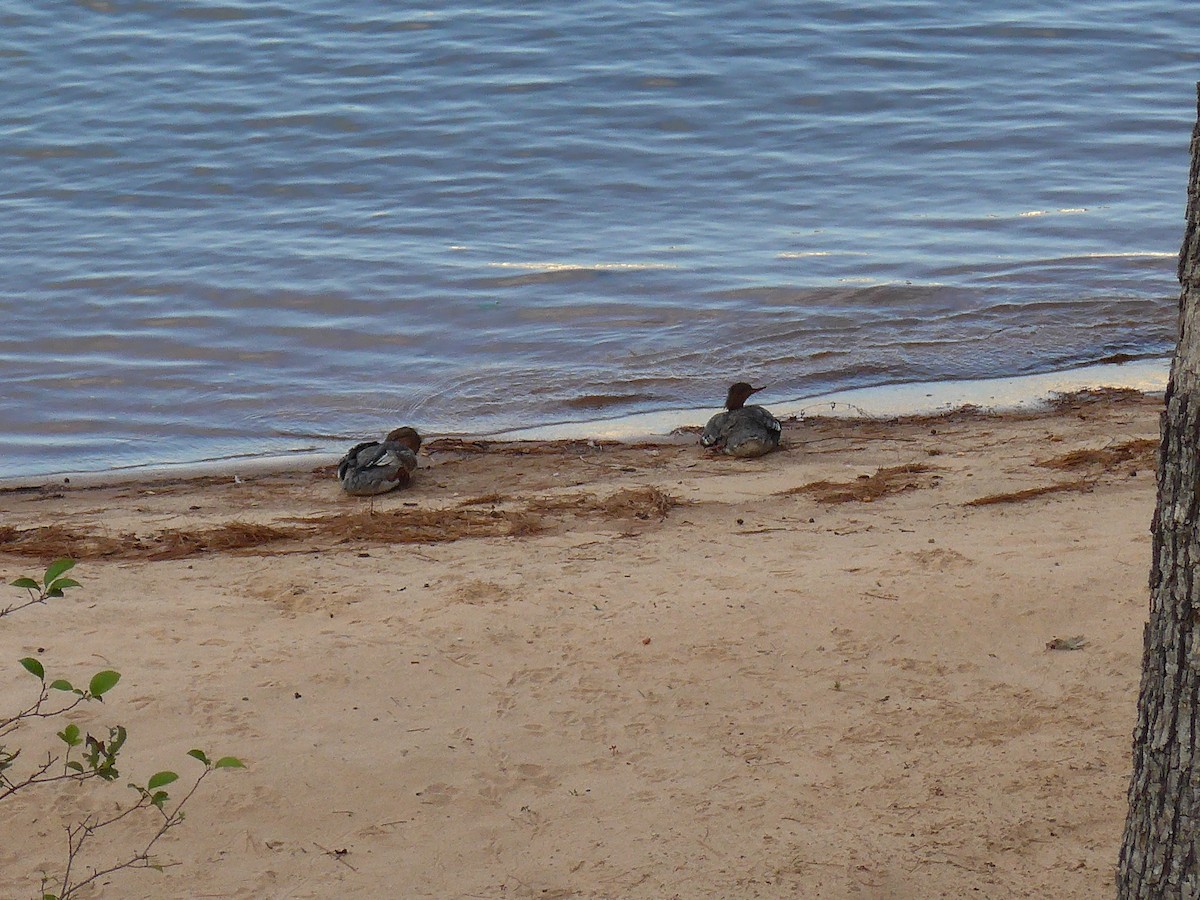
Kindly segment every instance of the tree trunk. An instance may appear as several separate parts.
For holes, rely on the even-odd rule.
[[[1117,874],[1118,900],[1150,898],[1200,898],[1200,578],[1194,577],[1200,562],[1200,191],[1200,87],[1198,83],[1197,123],[1192,136],[1186,224],[1178,271],[1181,286],[1179,336],[1168,383],[1158,459],[1157,503],[1152,525],[1153,545],[1150,578],[1150,614],[1144,632],[1144,653],[1137,722],[1133,739],[1133,770],[1128,795],[1129,808]]]

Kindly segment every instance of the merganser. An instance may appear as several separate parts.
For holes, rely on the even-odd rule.
[[[389,433],[383,441],[370,441],[361,443],[352,448],[341,460],[337,469],[337,475],[342,487],[347,493],[357,496],[371,496],[385,493],[408,485],[411,480],[410,473],[417,468],[416,454],[421,447],[422,439],[416,430],[410,427],[400,427]]]
[[[725,403],[725,412],[719,413],[710,419],[704,429],[701,440],[703,446],[737,457],[757,457],[773,451],[779,446],[782,429],[780,422],[767,410],[757,405],[745,406],[745,401],[753,394],[762,390],[742,381],[730,386]]]

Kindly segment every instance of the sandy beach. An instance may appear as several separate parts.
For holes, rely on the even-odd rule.
[[[1160,397],[1114,391],[1070,396],[1046,410],[998,415],[969,409],[936,418],[808,420],[786,424],[784,451],[750,462],[709,456],[691,433],[645,443],[428,441],[412,489],[370,501],[343,496],[329,468],[35,487],[0,491],[0,573],[6,583],[70,554],[81,589],[0,620],[0,707],[6,713],[31,700],[37,683],[15,661],[34,654],[54,676],[81,679],[103,667],[124,675],[107,699],[73,716],[85,729],[123,723],[130,735],[117,785],[32,789],[6,801],[0,821],[0,897],[34,897],[41,871],[62,868],[65,823],[130,793],[123,785],[163,769],[196,772],[189,748],[243,758],[246,770],[214,772],[188,806],[188,820],[155,848],[166,870],[114,874],[94,896],[322,898],[1096,898],[1110,892],[1121,829],[1147,591]],[[111,836],[105,857],[135,845],[133,826]],[[45,749],[40,725],[13,742]]]

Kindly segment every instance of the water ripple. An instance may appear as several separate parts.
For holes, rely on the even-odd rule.
[[[716,3],[693,9],[665,2],[391,8],[356,0],[330,7],[231,0],[85,0],[61,9],[21,1],[1,9],[0,234],[8,256],[0,296],[0,375],[8,386],[0,406],[0,475],[271,451],[358,436],[404,418],[425,429],[471,431],[713,403],[731,378],[763,378],[785,397],[904,380],[991,377],[1166,352],[1175,338],[1175,249],[1179,246],[1199,33],[1186,6],[1159,0],[1094,0],[1058,8],[1025,1],[986,8],[960,0],[898,4]]]

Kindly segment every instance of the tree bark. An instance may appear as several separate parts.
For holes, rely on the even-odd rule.
[[[1133,738],[1133,770],[1128,793],[1128,813],[1117,873],[1118,900],[1193,900],[1200,897],[1200,605],[1200,578],[1195,577],[1200,561],[1200,187],[1200,83],[1197,87],[1197,123],[1192,135],[1186,225],[1177,274],[1181,285],[1179,333],[1160,423],[1161,439],[1158,458],[1157,502],[1152,525],[1153,547],[1150,576],[1150,613],[1144,632],[1144,652],[1137,721]]]

